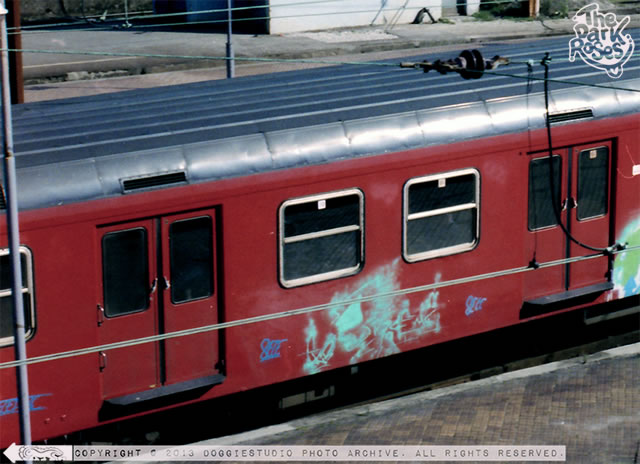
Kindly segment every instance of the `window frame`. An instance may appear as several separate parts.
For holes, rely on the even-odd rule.
[[[106,279],[105,240],[108,236],[141,230],[144,234],[144,243],[146,282],[148,282],[153,271],[150,265],[149,246],[150,240],[154,239],[150,235],[150,231],[145,227],[141,225],[137,225],[133,227],[108,231],[103,234],[101,240],[101,251],[100,249],[101,262],[102,296],[104,308],[104,314],[106,318],[111,319],[117,318],[133,314],[141,313],[147,311],[151,306],[149,298],[150,294],[148,287],[145,286],[146,292],[145,307],[130,311],[120,312],[113,314],[109,314],[109,308],[107,302],[107,292],[109,291]]]
[[[278,275],[280,284],[286,288],[292,288],[354,275],[360,272],[364,266],[365,254],[364,240],[365,226],[364,193],[358,188],[354,188],[288,199],[280,205],[278,213],[278,224],[279,228],[278,239]],[[360,248],[357,266],[291,279],[285,279],[284,270],[285,266],[284,247],[287,243],[292,243],[335,235],[359,230],[360,236],[359,244]],[[355,194],[358,198],[359,211],[358,216],[358,225],[347,226],[299,235],[292,238],[285,237],[285,211],[287,207],[297,205],[350,196]]]
[[[481,179],[480,172],[475,168],[466,168],[458,170],[451,171],[412,178],[406,181],[403,187],[403,214],[402,251],[403,259],[410,263],[418,262],[440,257],[466,252],[475,249],[480,240],[480,203]],[[469,210],[476,209],[475,232],[475,237],[473,241],[468,243],[457,244],[452,246],[414,253],[409,253],[408,248],[408,230],[409,221],[428,217],[432,217],[449,213]],[[475,203],[468,203],[409,214],[409,195],[411,186],[418,184],[459,177],[469,175],[473,175],[475,179]]]
[[[169,294],[171,304],[177,306],[209,298],[215,295],[216,289],[215,276],[215,248],[214,244],[215,236],[213,217],[207,214],[203,215],[183,218],[174,220],[168,225],[167,232],[169,268],[169,275],[172,283]],[[174,275],[176,270],[175,266],[174,247],[172,229],[176,225],[192,221],[202,220],[207,218],[209,229],[208,228],[209,236],[210,255],[208,256],[209,264],[206,268],[209,271],[208,280],[209,287],[206,295],[190,298],[183,300],[176,301],[174,292],[177,286],[175,282]]]
[[[529,216],[531,213],[532,198],[531,193],[531,175],[532,163],[541,161],[544,162],[549,160],[549,156],[547,155],[536,157],[529,160],[527,175],[527,230],[530,232],[536,232],[549,229],[552,229],[559,226],[558,222],[538,227],[531,227]],[[557,159],[559,162],[558,178],[553,181],[558,183],[553,185],[558,189],[558,198],[550,200],[556,202],[556,204],[560,205],[563,195],[563,184],[565,180],[564,167],[564,159],[562,155],[557,153],[553,153],[551,159],[551,163],[554,163]],[[551,194],[553,197],[553,192]]]
[[[24,315],[30,317],[30,321],[24,321],[30,330],[24,332],[26,342],[32,338],[36,331],[35,293],[34,284],[33,261],[33,252],[27,247],[22,244],[19,248],[19,253],[25,256],[26,267],[27,269],[23,271],[26,277],[26,287],[22,286],[21,293],[29,295],[30,308],[29,312]],[[15,335],[8,337],[0,338],[0,347],[11,346],[15,344]],[[10,297],[12,294],[12,288],[7,289],[0,289],[0,297]],[[10,253],[9,248],[0,248],[0,256],[8,256]]]
[[[604,217],[609,213],[610,207],[611,177],[610,169],[611,157],[611,151],[607,145],[603,145],[579,150],[577,154],[577,164],[576,168],[577,172],[576,187],[576,193],[577,205],[575,217],[577,221],[581,222]],[[605,212],[596,215],[581,217],[580,214],[581,213],[580,206],[583,202],[581,195],[581,179],[580,172],[582,155],[588,152],[601,150],[604,149],[607,157],[606,163],[605,194],[604,204],[605,208]]]

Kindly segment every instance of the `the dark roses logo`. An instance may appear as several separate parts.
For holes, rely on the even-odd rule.
[[[581,58],[590,66],[604,71],[612,78],[619,78],[623,73],[623,66],[630,58],[634,51],[634,42],[630,34],[622,34],[623,29],[629,24],[630,20],[628,16],[619,21],[613,13],[600,14],[598,3],[592,3],[580,9],[573,18],[576,37],[571,39],[569,46],[569,58],[571,62],[575,61],[576,54],[580,54]]]

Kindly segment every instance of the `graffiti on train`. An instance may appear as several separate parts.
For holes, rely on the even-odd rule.
[[[440,313],[442,306],[438,301],[439,293],[436,289],[428,293],[419,304],[414,303],[413,308],[406,294],[401,294],[397,276],[399,259],[357,283],[354,288],[335,294],[330,302],[335,305],[319,316],[311,317],[305,330],[306,354],[303,371],[310,374],[318,372],[329,367],[332,359],[338,351],[350,355],[350,364],[402,352],[399,345],[415,340],[428,334],[441,332]],[[318,331],[318,327],[331,327],[327,332]],[[433,282],[438,282],[441,276],[437,274]],[[321,322],[317,322],[318,318],[326,318]]]
[[[618,292],[619,297],[625,297],[640,294],[640,251],[636,250],[618,254],[614,263],[613,280],[615,288]],[[640,218],[628,224],[623,231],[618,241],[619,243],[626,244],[627,248],[640,246]]]
[[[465,314],[467,317],[482,310],[483,309],[483,305],[488,299],[484,297],[477,297],[469,294],[465,302]]]
[[[287,342],[287,339],[282,339],[274,340],[266,338],[261,341],[260,347],[261,349],[260,362],[264,362],[273,359],[280,358],[281,356],[280,349],[283,343]]]

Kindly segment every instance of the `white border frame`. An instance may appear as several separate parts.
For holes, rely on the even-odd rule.
[[[411,263],[454,254],[460,253],[474,249],[480,241],[480,174],[478,170],[474,168],[465,169],[430,175],[410,179],[404,184],[403,191],[403,226],[402,249],[403,258],[407,261]],[[458,211],[466,210],[468,209],[476,209],[476,238],[471,242],[412,254],[408,253],[407,244],[408,221]],[[476,183],[475,188],[475,203],[469,203],[456,206],[409,214],[409,188],[413,185],[422,183],[431,182],[441,179],[449,179],[472,174],[475,176]]]

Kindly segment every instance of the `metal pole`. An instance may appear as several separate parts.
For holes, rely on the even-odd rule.
[[[227,78],[231,78],[235,77],[235,70],[234,53],[232,39],[232,0],[227,0],[228,26],[227,33],[226,54],[227,58],[226,62],[227,66]]]
[[[11,78],[11,93],[12,103],[24,103],[23,61],[21,52],[11,52],[9,55],[9,67],[11,71],[10,80]],[[22,49],[21,30],[20,31],[21,21],[21,17],[20,0],[10,0],[9,11],[7,19],[9,27],[13,28],[13,32],[8,39],[10,49],[17,50]]]
[[[21,268],[19,231],[15,159],[13,151],[13,143],[10,84],[8,58],[8,40],[6,20],[7,11],[4,0],[0,0],[0,30],[2,106],[3,137],[4,151],[4,174],[6,187],[7,219],[12,280],[12,297],[14,313],[14,336],[16,361],[26,360],[25,319],[22,292],[22,272]],[[30,403],[29,399],[27,365],[21,365],[16,368],[21,441],[23,445],[31,445]]]
[[[132,27],[132,25],[129,21],[128,12],[128,0],[125,0],[124,4],[125,12],[125,22],[123,26],[123,27],[128,28]]]
[[[529,17],[535,17],[539,16],[540,8],[540,0],[529,0]]]

